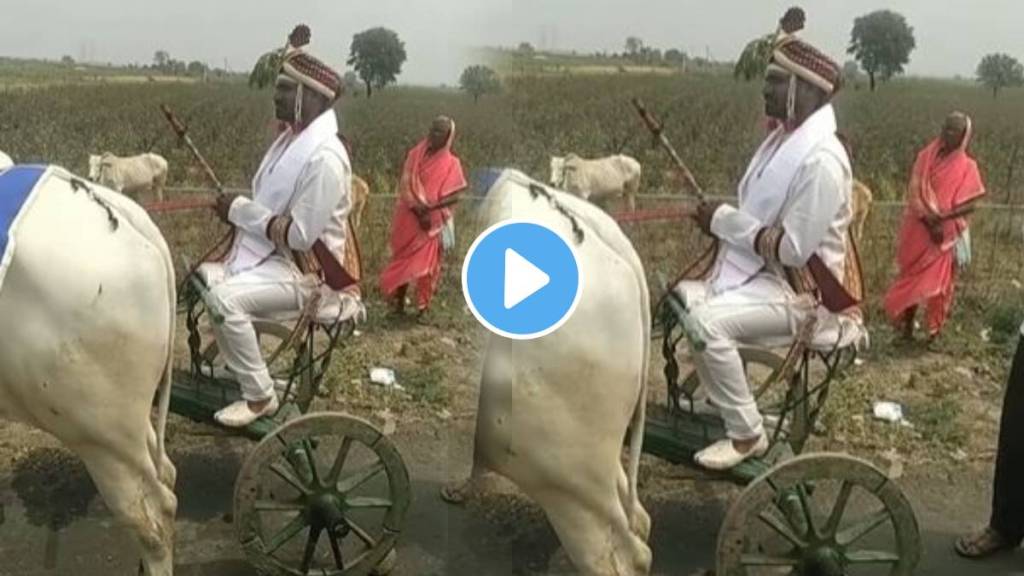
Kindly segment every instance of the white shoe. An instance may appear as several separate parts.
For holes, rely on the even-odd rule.
[[[762,435],[752,449],[745,453],[741,453],[735,449],[732,440],[726,439],[722,440],[695,454],[694,460],[697,464],[709,470],[722,471],[730,470],[751,457],[762,457],[767,453],[769,446],[767,435]]]
[[[262,417],[272,415],[279,409],[279,402],[276,394],[274,394],[262,410],[255,412],[249,408],[248,402],[244,400],[238,401],[230,405],[219,411],[214,415],[214,419],[223,426],[231,428],[239,428],[246,427]]]

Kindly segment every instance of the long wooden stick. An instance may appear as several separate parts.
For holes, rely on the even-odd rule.
[[[214,185],[218,195],[224,195],[224,187],[206,160],[196,147],[188,134],[185,126],[177,118],[166,104],[161,104],[161,110],[179,139],[183,142],[203,169],[206,175]]]
[[[632,103],[637,110],[645,124],[660,144],[663,149],[668,153],[676,168],[683,176],[685,180],[693,190],[697,199],[702,202],[705,200],[705,194],[690,170],[683,161],[665,134],[663,125],[648,111],[642,101],[638,98],[633,98]]]

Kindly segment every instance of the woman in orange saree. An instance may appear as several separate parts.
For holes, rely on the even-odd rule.
[[[899,274],[885,296],[884,306],[890,320],[903,330],[904,338],[913,338],[914,319],[918,306],[925,305],[925,322],[929,339],[934,339],[941,331],[952,307],[956,276],[955,247],[968,227],[966,216],[974,211],[974,203],[986,193],[976,161],[966,152],[972,136],[972,122],[968,116],[955,112],[947,118],[940,136],[919,153],[912,172],[897,253]]]
[[[416,283],[416,305],[421,316],[428,308],[441,277],[442,255],[442,232],[453,215],[451,208],[458,200],[457,194],[467,187],[460,160],[451,150],[455,134],[455,123],[447,117],[438,117],[432,124],[429,134],[408,153],[403,169],[392,223],[390,244],[392,256],[391,261],[380,276],[380,285],[385,297],[391,299],[396,312],[403,311],[408,285]]]

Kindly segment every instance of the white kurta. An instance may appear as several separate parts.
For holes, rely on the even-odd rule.
[[[708,343],[704,352],[694,355],[694,363],[711,402],[721,411],[729,437],[738,440],[755,439],[764,433],[763,420],[750,389],[737,348],[769,341],[776,345],[791,341],[807,314],[816,313],[827,325],[829,313],[820,307],[817,311],[800,300],[787,282],[781,268],[766,264],[753,248],[757,232],[766,226],[781,226],[785,231],[779,246],[779,261],[786,267],[802,267],[816,253],[838,278],[843,278],[847,231],[852,219],[852,174],[844,148],[834,136],[834,117],[830,106],[822,113],[828,116],[808,119],[810,134],[776,132],[766,140],[752,161],[739,192],[739,208],[723,205],[713,216],[711,232],[722,241],[722,252],[707,282],[683,282],[677,287]],[[793,146],[792,138],[804,138],[804,146]],[[777,165],[790,163],[789,171]]]
[[[274,383],[263,359],[252,322],[253,317],[276,317],[299,312],[318,287],[314,278],[304,278],[289,254],[282,254],[266,237],[267,222],[274,216],[289,214],[293,220],[286,237],[292,250],[309,250],[317,239],[322,239],[333,254],[343,253],[348,215],[351,209],[350,183],[351,171],[347,155],[336,135],[337,121],[333,111],[328,111],[298,135],[284,133],[269,150],[254,181],[253,199],[239,198],[230,206],[229,219],[237,228],[236,240],[224,263],[206,263],[199,269],[224,317],[224,323],[214,326],[214,333],[229,369],[238,377],[244,398],[251,401],[265,400],[274,393]]]

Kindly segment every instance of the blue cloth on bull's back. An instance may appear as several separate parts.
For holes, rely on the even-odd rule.
[[[473,198],[472,207],[477,208],[481,205],[484,199],[493,186],[505,171],[505,168],[497,167],[484,167],[471,170],[469,178],[470,192]]]
[[[11,167],[0,172],[0,286],[2,286],[4,275],[13,255],[13,240],[15,232],[14,227],[19,215],[43,176],[48,170],[49,166],[25,165]]]

